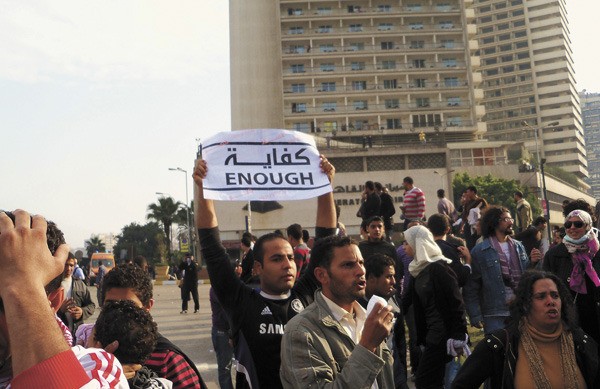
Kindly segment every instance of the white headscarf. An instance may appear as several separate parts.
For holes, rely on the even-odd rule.
[[[424,226],[417,225],[410,228],[404,232],[404,236],[408,244],[413,248],[414,254],[413,261],[410,262],[409,267],[409,271],[412,276],[416,278],[422,270],[426,268],[431,263],[442,260],[449,264],[453,261],[444,257],[441,250],[435,241],[431,232]]]

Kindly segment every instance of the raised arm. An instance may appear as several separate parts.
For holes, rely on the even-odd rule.
[[[207,166],[206,161],[198,159],[200,160],[196,160],[193,177],[195,183],[194,188],[194,204],[195,224],[197,229],[210,228],[218,227],[218,222],[213,201],[205,199],[203,193],[203,179],[205,178],[207,171]]]
[[[318,197],[317,210],[316,227],[329,228],[337,228],[337,220],[333,196],[333,192],[329,192]],[[330,182],[332,185],[335,172],[335,168],[327,159],[324,155],[320,155],[321,161],[320,166],[323,172],[327,175]]]

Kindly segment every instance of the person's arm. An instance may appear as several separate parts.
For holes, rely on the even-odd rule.
[[[482,284],[481,266],[477,258],[477,254],[473,250],[471,253],[472,258],[471,269],[471,274],[466,283],[463,289],[463,297],[467,312],[469,316],[471,325],[477,328],[481,328],[483,320],[480,307],[479,298],[479,294]]]
[[[467,357],[461,368],[455,378],[452,384],[452,389],[468,389],[479,388],[484,381],[495,373],[496,369],[502,369],[502,363],[498,366],[495,362],[498,358],[490,347],[489,336],[478,343],[471,355]],[[494,342],[495,347],[500,347],[500,342]]]
[[[74,312],[72,312],[72,315],[75,320],[80,320],[78,319],[84,320],[94,314],[96,306],[92,300],[89,290],[81,280],[81,282],[82,289],[79,291],[81,295],[80,296],[80,305],[74,308],[79,308]]]
[[[41,368],[51,362],[50,358],[65,358],[66,368],[73,367],[72,383],[82,386],[82,374],[86,375],[81,366],[72,366],[74,358],[57,324],[44,289],[46,285],[63,271],[68,251],[68,245],[61,245],[53,256],[49,251],[46,241],[47,222],[39,215],[32,218],[26,211],[18,210],[14,212],[15,224],[4,212],[0,213],[0,296],[4,303],[4,314],[6,319],[11,347],[13,373],[17,380],[23,380],[27,378],[19,375],[30,369]]]
[[[337,216],[335,210],[335,205],[332,191],[329,192],[318,197],[317,202],[316,223],[315,240],[327,236],[335,234],[335,231],[337,227]],[[325,156],[321,155],[321,159],[320,166],[322,171],[327,175],[330,182],[332,185],[335,174],[335,167],[329,162]]]
[[[221,242],[218,226],[218,222],[213,201],[204,198],[203,191],[203,180],[206,176],[208,168],[206,162],[202,160],[197,160],[193,175],[194,183],[194,191],[195,223],[197,228],[203,257],[206,262],[210,280],[221,304],[226,308],[236,308],[241,302],[240,298],[242,290],[246,287],[243,283],[235,274],[234,269],[231,264],[227,253]]]

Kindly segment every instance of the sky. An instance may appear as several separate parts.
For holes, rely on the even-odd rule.
[[[230,130],[228,1],[204,1],[192,0],[162,1],[144,0],[130,1],[0,0],[0,171],[0,209],[12,210],[18,208],[42,215],[58,224],[72,248],[80,248],[92,234],[120,232],[123,226],[133,222],[146,223],[147,205],[157,201],[159,191],[185,203],[187,179],[190,201],[193,196],[191,174],[198,141],[218,132]],[[597,16],[600,12],[600,0],[569,0],[567,5],[578,89],[600,92]],[[169,169],[178,167],[187,170],[187,174]]]

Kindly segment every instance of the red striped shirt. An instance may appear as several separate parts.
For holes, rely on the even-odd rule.
[[[199,388],[201,387],[199,379],[196,373],[190,366],[184,357],[172,351],[161,351],[154,351],[149,358],[143,364],[156,373],[159,377],[168,379],[173,382],[173,388]]]
[[[404,216],[409,219],[422,219],[425,214],[425,196],[423,192],[417,187],[413,187],[410,191],[405,192],[403,201],[405,209],[404,212]]]

